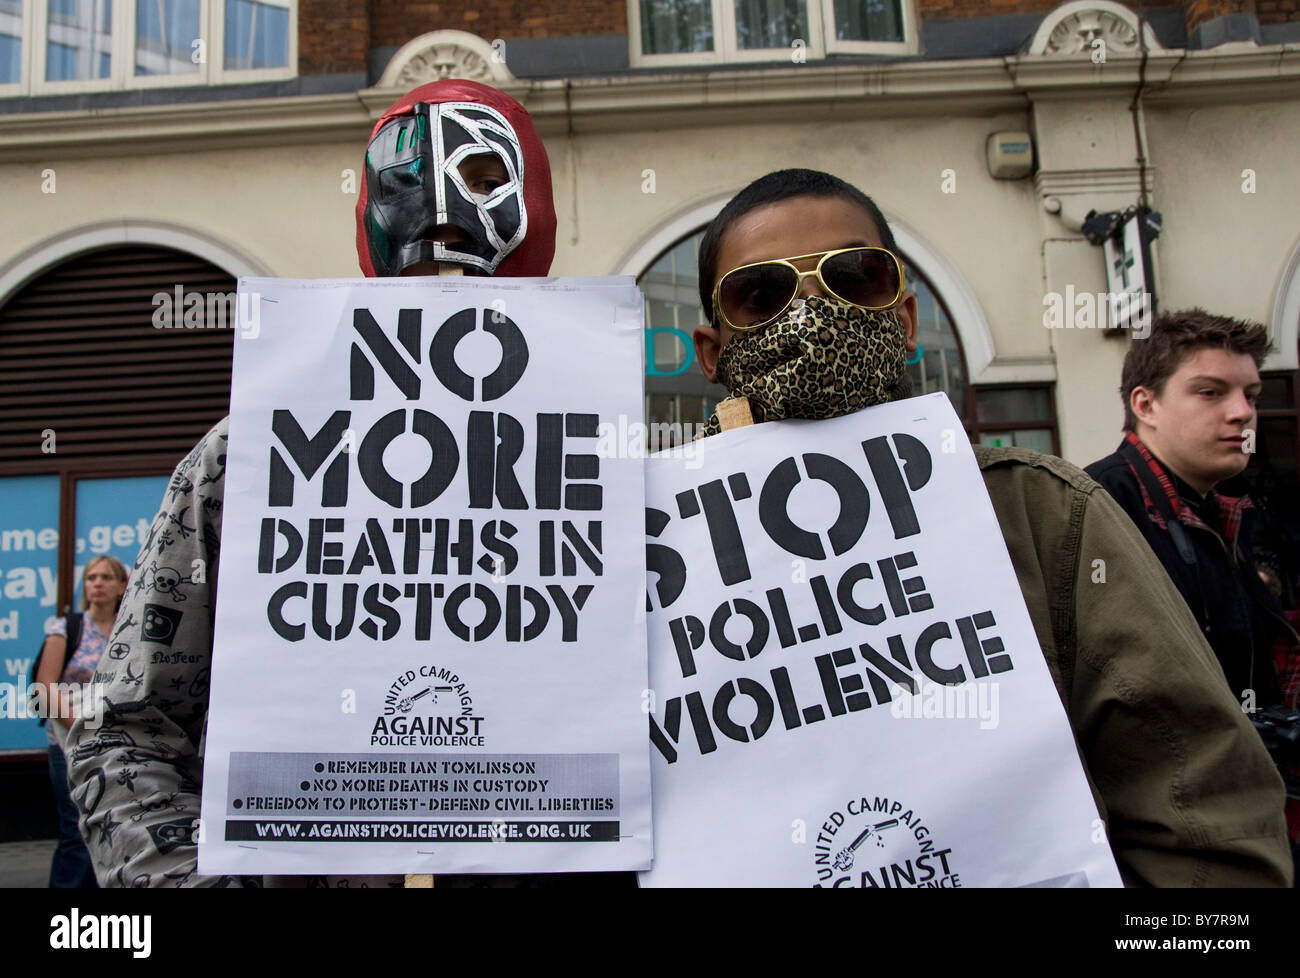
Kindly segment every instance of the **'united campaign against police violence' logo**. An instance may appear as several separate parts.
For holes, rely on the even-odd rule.
[[[475,715],[473,700],[466,684],[456,672],[435,664],[424,664],[401,673],[389,686],[384,695],[383,705],[372,726],[370,746],[435,747],[485,747],[483,730],[485,717]]]
[[[879,796],[864,796],[850,800],[839,809],[833,811],[818,829],[814,844],[815,887],[912,888],[953,888],[962,886],[954,861],[951,848],[941,847],[916,812],[899,801]]]

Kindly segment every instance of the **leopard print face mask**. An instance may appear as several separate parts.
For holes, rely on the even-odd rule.
[[[867,406],[897,399],[906,383],[905,329],[895,310],[872,311],[831,297],[812,296],[800,308],[797,302],[782,318],[756,331],[735,334],[723,349],[717,364],[717,376],[733,396],[747,396],[755,422],[790,418],[823,419],[848,414]],[[716,416],[706,424],[705,434],[716,434]]]

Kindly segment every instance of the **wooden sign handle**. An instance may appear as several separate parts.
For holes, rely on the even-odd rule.
[[[435,878],[433,874],[405,874],[404,883],[404,888],[434,888],[434,882]],[[443,262],[439,264],[437,276],[464,276],[464,269],[460,266]]]
[[[743,396],[727,397],[716,405],[716,410],[721,430],[725,431],[754,424],[752,413],[747,397]]]

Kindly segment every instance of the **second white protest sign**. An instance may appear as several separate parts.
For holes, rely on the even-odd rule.
[[[738,429],[696,443],[691,461],[655,457],[647,464],[647,502],[655,859],[643,885],[754,885],[900,887],[1119,885],[1120,881],[1059,699],[1041,652],[971,447],[946,397],[938,394],[872,408],[834,420],[781,422]]]

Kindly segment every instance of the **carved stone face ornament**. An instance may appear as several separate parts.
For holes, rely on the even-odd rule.
[[[491,84],[494,80],[494,74],[489,63],[477,52],[455,43],[433,45],[413,57],[402,68],[395,81],[395,87],[410,89],[429,82],[454,78],[469,79]]]
[[[415,103],[412,114],[391,119],[372,139],[366,157],[367,202],[364,216],[375,274],[393,276],[420,262],[449,262],[485,275],[492,275],[503,260],[522,242],[527,232],[527,214],[523,198],[524,159],[517,133],[500,113],[486,105],[468,102]],[[476,193],[466,182],[459,169],[469,157],[491,153],[503,162],[508,179],[484,193]]]
[[[1102,38],[1110,51],[1128,53],[1136,51],[1138,47],[1137,33],[1132,26],[1109,11],[1101,10],[1087,10],[1065,17],[1052,31],[1047,44],[1046,54],[1067,54],[1090,53],[1095,40]]]

